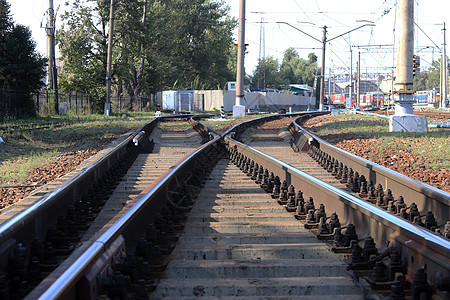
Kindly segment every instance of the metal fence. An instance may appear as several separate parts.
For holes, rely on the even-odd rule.
[[[4,89],[0,89],[0,120],[10,117],[16,118],[22,116],[27,109],[29,114],[36,113],[40,115],[51,115],[56,113],[56,94],[52,91],[44,90],[30,97],[27,93],[23,91]],[[99,113],[103,111],[103,100],[96,99],[89,95],[81,93],[74,92],[70,93],[58,93],[58,110],[60,114],[71,114],[75,115]],[[111,104],[112,112],[139,111],[150,111],[155,109],[156,103],[155,95],[149,96],[141,96],[132,98],[127,96],[121,96],[111,97]]]
[[[59,113],[64,114],[92,114],[94,111],[94,104],[91,96],[84,94],[74,92],[68,94],[62,93],[58,93]],[[55,113],[55,106],[56,96],[53,91],[44,91],[35,95],[34,98],[36,105],[36,112],[41,115],[49,115]]]
[[[20,115],[23,111],[26,106],[28,97],[26,93],[22,91],[5,89],[0,89],[0,120],[9,117],[16,117]]]

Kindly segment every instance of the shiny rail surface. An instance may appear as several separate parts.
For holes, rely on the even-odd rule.
[[[33,202],[24,201],[17,205],[26,209],[18,212],[0,225],[0,287],[5,285],[8,290],[10,282],[14,282],[14,278],[9,278],[2,277],[8,273],[23,277],[24,270],[20,271],[24,264],[31,264],[32,260],[30,252],[36,244],[35,240],[48,240],[49,230],[52,227],[60,228],[60,215],[65,215],[86,193],[94,195],[99,187],[98,182],[110,181],[111,168],[115,169],[114,173],[117,173],[117,169],[126,169],[132,163],[139,152],[145,152],[154,146],[148,138],[157,124],[161,122],[179,119],[186,120],[193,115],[172,115],[154,119],[137,130],[114,148],[107,150],[106,154],[82,169],[67,181],[53,189],[43,190],[41,198],[33,197]],[[63,245],[68,250],[56,252],[56,256],[61,255],[66,256],[71,250],[71,246]],[[46,249],[41,249],[38,253],[42,264]],[[66,239],[73,240],[73,238],[62,236],[61,243],[67,243]],[[55,267],[51,264],[43,268],[49,270]],[[1,299],[10,297],[0,293]],[[8,214],[14,212],[15,208],[9,209]],[[17,268],[20,272],[9,273]],[[104,191],[97,195],[104,194],[110,192]],[[23,290],[29,290],[25,286]],[[56,249],[49,249],[50,252]]]
[[[331,165],[330,173],[335,172],[334,165],[338,165],[342,164],[360,175],[364,175],[367,182],[371,181],[374,187],[380,185],[385,192],[388,188],[392,194],[392,201],[396,200],[401,196],[406,204],[405,208],[409,208],[413,202],[418,208],[421,216],[424,216],[431,211],[437,224],[435,227],[443,232],[445,224],[450,220],[450,193],[441,190],[401,174],[345,151],[330,144],[300,126],[301,120],[297,119],[288,127],[292,135],[291,145],[295,151],[316,153],[320,152],[322,156],[325,155],[329,161],[327,168]],[[381,206],[388,207],[387,199],[382,199],[386,202]],[[358,189],[354,191],[360,192]]]
[[[209,174],[217,162],[227,157],[260,185],[268,190],[272,197],[288,210],[289,203],[297,201],[297,205],[290,215],[300,220],[299,225],[313,230],[319,239],[328,240],[336,253],[355,253],[349,263],[349,268],[357,270],[365,268],[381,267],[382,261],[391,259],[388,267],[391,273],[395,273],[395,278],[388,278],[388,287],[401,285],[396,280],[403,280],[398,271],[404,270],[404,280],[417,283],[410,290],[414,296],[436,295],[445,299],[448,295],[448,281],[450,277],[450,241],[430,231],[389,213],[357,197],[342,191],[287,164],[239,142],[239,135],[248,127],[285,116],[272,116],[248,121],[233,127],[222,137],[203,124],[190,120],[191,125],[204,137],[205,144],[194,151],[164,173],[126,206],[95,235],[78,248],[24,299],[96,299],[104,286],[116,288],[125,284],[123,273],[132,279],[133,295],[147,299],[160,281],[155,275],[167,268],[163,260],[155,260],[158,255],[153,251],[169,254],[179,237],[177,232],[182,231],[186,218]],[[2,244],[4,254],[12,252],[16,236],[26,234],[11,231],[27,227],[33,234],[48,226],[41,220],[33,224],[16,224],[16,220],[11,228],[0,226],[0,238],[6,237],[11,241]],[[289,185],[302,192],[305,199],[312,196],[317,209],[308,210],[307,201],[295,200],[292,195],[287,199],[287,189]],[[329,216],[337,213],[340,226],[327,233],[321,231],[322,225],[330,226],[331,218],[323,217],[319,220],[310,216],[325,214]],[[294,143],[298,149],[321,142],[313,137],[304,135]],[[141,280],[136,280],[130,264],[138,265]],[[307,118],[323,113],[301,113],[300,118]],[[139,252],[144,260],[128,260]],[[381,283],[375,278],[372,287],[380,289]],[[155,239],[159,239],[159,247],[148,244]],[[122,146],[131,147],[133,138],[126,143]],[[160,225],[156,231],[154,223]],[[276,175],[279,181],[273,180]],[[5,254],[2,259],[5,264]],[[351,233],[355,229],[356,235]]]

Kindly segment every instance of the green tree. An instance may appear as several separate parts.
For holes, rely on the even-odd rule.
[[[96,102],[97,110],[101,111],[104,101],[107,48],[107,27],[109,18],[107,1],[77,0],[72,2],[71,8],[62,15],[63,25],[60,31],[59,29],[56,36],[61,56],[64,63],[63,69],[59,76],[59,81],[60,89],[66,92],[76,91],[91,95]]]
[[[267,58],[260,59],[253,73],[252,80],[252,86],[259,88],[272,88],[281,89],[282,87],[280,72],[279,61],[272,56],[268,56]],[[259,80],[261,85],[258,85],[258,78],[265,78],[265,86],[262,85],[263,81]]]
[[[44,66],[45,68],[46,59],[36,52],[36,45],[31,36],[31,32],[28,27],[14,23],[10,14],[10,4],[5,0],[0,0],[0,88],[19,90],[24,93],[27,101],[24,108],[27,108],[29,113],[35,112],[32,109],[31,95],[39,90],[43,85],[41,80],[45,75]]]
[[[288,48],[284,53],[282,63],[280,69],[281,80],[284,85],[294,84],[298,83],[307,84],[310,86],[312,86],[314,82],[314,77],[316,73],[318,68],[317,63],[317,57],[314,53],[310,53],[307,60],[300,58],[298,52],[292,48]]]
[[[163,89],[174,88],[185,89],[193,87],[215,88],[224,86],[226,82],[235,78],[232,68],[233,45],[232,32],[236,25],[236,21],[228,17],[229,8],[222,1],[194,0],[130,0],[125,2],[117,2],[115,17],[115,25],[113,52],[113,84],[118,94],[125,94],[130,98],[130,107],[134,99],[142,94],[150,94]],[[97,93],[103,90],[106,65],[107,34],[109,11],[109,1],[81,0],[73,0],[71,9],[62,17],[65,22],[63,29],[57,33],[64,62],[64,67],[61,77],[61,85],[63,89]]]
[[[414,84],[414,89],[417,91],[421,91],[428,90],[429,88],[429,72],[421,72],[420,74],[415,76],[413,80]]]
[[[235,76],[233,65],[230,61],[234,55],[232,32],[236,25],[236,21],[228,16],[229,8],[221,1],[193,0],[170,0],[166,1],[155,1],[152,10],[154,17],[153,31],[159,34],[158,38],[153,45],[154,50],[148,60],[157,62],[163,72],[161,79],[161,88],[175,87],[180,88],[188,88],[198,76],[200,82],[207,88],[212,88],[225,85],[226,81],[233,80]]]
[[[430,91],[432,89],[440,89],[440,63],[440,59],[436,60],[434,60],[428,74],[429,87]]]

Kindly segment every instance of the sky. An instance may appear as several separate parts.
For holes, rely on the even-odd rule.
[[[349,72],[352,52],[352,65],[355,72],[358,53],[360,51],[362,73],[381,74],[391,74],[395,56],[393,52],[398,30],[394,31],[397,18],[396,0],[372,0],[368,1],[354,0],[246,0],[246,42],[248,46],[245,61],[246,74],[251,74],[255,68],[260,54],[264,53],[266,57],[271,56],[281,63],[284,51],[290,47],[294,47],[302,58],[307,58],[309,53],[314,52],[321,62],[321,43],[316,40],[322,40],[324,26],[327,26],[327,39],[334,39],[326,47],[326,72],[334,74],[344,74]],[[439,58],[443,40],[443,22],[450,28],[450,0],[414,0],[416,29],[415,42],[415,51],[421,58],[421,68],[425,69],[430,66],[433,59]],[[40,25],[45,23],[44,15],[48,7],[48,0],[8,0],[11,5],[11,10],[14,21],[30,27],[39,52],[45,55],[47,51],[45,31]],[[239,13],[239,0],[225,0],[230,7],[230,15],[238,19]],[[60,15],[65,9],[65,0],[54,0],[55,10],[59,7],[56,24],[61,25]],[[364,24],[370,24],[375,26],[366,26],[345,35],[345,33]],[[237,42],[237,28],[234,34]],[[264,25],[264,35],[260,34]],[[295,30],[292,26],[308,34]]]

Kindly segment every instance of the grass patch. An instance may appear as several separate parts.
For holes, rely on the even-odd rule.
[[[153,113],[132,112],[128,113],[117,114],[108,117],[101,115],[71,116],[61,116],[31,119],[16,121],[10,121],[6,126],[15,125],[37,123],[54,123],[55,125],[45,129],[31,130],[14,130],[10,132],[3,132],[1,136],[5,142],[0,144],[0,184],[4,185],[9,184],[25,184],[28,176],[28,170],[47,164],[55,160],[58,153],[78,150],[99,149],[116,137],[128,131],[135,130],[153,118]]]
[[[210,127],[215,130],[222,131],[224,131],[228,129],[232,126],[232,122],[231,120],[223,121],[207,120],[203,120],[200,122]]]
[[[400,156],[402,150],[414,155],[426,158],[428,162],[426,166],[428,168],[450,169],[450,131],[445,129],[437,128],[430,128],[428,133],[389,132],[389,120],[373,116],[346,114],[342,114],[337,116],[329,116],[322,119],[319,123],[315,122],[311,126],[316,133],[322,136],[332,137],[342,134],[344,139],[348,133],[348,138],[376,139],[375,149],[366,149],[370,156],[381,156],[390,151]]]

